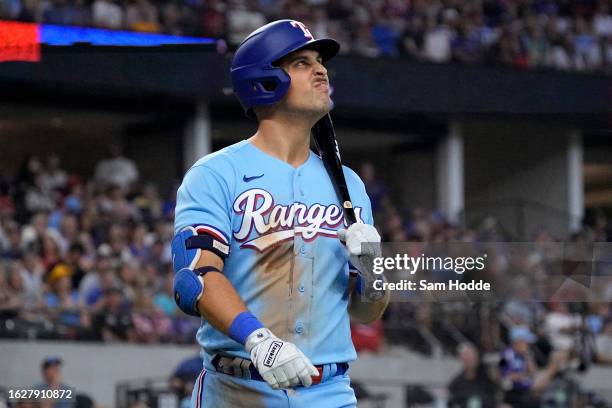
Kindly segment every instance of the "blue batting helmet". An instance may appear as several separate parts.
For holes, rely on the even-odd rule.
[[[338,53],[340,47],[338,42],[332,39],[320,39],[316,40],[303,23],[292,20],[278,20],[265,25],[248,35],[239,46],[234,56],[230,70],[234,91],[246,112],[247,116],[253,117],[252,107],[274,104],[283,98],[290,86],[290,77],[284,70],[274,65],[277,61],[292,52],[302,49],[313,49],[318,51],[324,62],[333,57]]]

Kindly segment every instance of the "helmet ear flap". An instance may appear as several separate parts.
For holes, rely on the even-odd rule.
[[[278,86],[278,84],[276,81],[269,79],[266,80],[254,82],[252,83],[253,91],[256,92],[271,92],[275,91]]]
[[[290,76],[282,69],[277,67],[272,68],[267,68],[257,70],[249,69],[251,71],[249,76],[244,75],[242,80],[234,80],[234,90],[237,94],[248,116],[252,118],[253,114],[249,114],[250,108],[261,105],[269,105],[280,101],[284,96],[288,90],[291,82]],[[236,70],[233,74],[238,77],[242,76],[241,70]]]

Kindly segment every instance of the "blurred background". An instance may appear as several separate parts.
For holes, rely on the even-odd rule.
[[[382,321],[368,326],[353,324],[353,339],[361,357],[351,366],[351,377],[362,407],[555,407],[612,406],[612,258],[610,254],[612,203],[612,2],[603,0],[94,0],[0,0],[0,407],[47,406],[9,399],[9,390],[69,386],[76,398],[47,405],[58,407],[183,407],[201,367],[194,336],[200,321],[179,313],[172,298],[171,240],[176,189],[185,170],[202,155],[251,136],[257,124],[246,118],[231,91],[228,70],[233,48],[252,30],[279,17],[302,20],[316,37],[330,36],[342,42],[342,54],[328,64],[336,107],[334,117],[344,162],[360,174],[371,198],[377,226],[385,241],[426,245],[441,242],[488,243],[489,268],[508,279],[505,301],[477,302],[392,302]],[[547,247],[567,242],[591,255],[598,248],[596,297],[567,302],[579,288],[546,300],[512,284],[545,274],[551,263]],[[530,242],[531,250],[518,256],[504,249],[507,242]]]

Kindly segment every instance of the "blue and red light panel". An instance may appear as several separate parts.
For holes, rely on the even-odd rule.
[[[92,28],[16,22],[12,21],[0,21],[0,62],[9,61],[28,61],[35,62],[41,60],[41,44],[52,46],[68,46],[78,43],[88,43],[95,46],[110,46],[151,47],[166,45],[191,44],[215,44],[218,39],[177,36],[163,34],[143,33]]]

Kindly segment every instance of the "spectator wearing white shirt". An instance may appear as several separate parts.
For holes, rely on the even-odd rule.
[[[452,56],[451,47],[451,42],[454,36],[453,32],[448,27],[446,24],[441,24],[437,25],[435,21],[435,17],[429,17],[426,21],[426,26],[424,39],[423,54],[426,60],[438,63],[442,63],[449,62]]]
[[[610,15],[610,8],[608,2],[604,1],[600,1],[596,12],[593,18],[593,30],[595,35],[606,38],[612,36],[612,15]]]
[[[575,62],[573,50],[573,44],[570,36],[567,33],[566,35],[556,38],[553,42],[547,55],[546,65],[552,68],[567,71],[574,69],[575,65]]]
[[[256,2],[241,0],[230,0],[227,15],[227,20],[230,44],[239,44],[249,33],[262,26],[267,22],[263,13],[257,9],[257,4]]]
[[[68,178],[66,172],[60,168],[60,161],[59,157],[55,154],[51,154],[47,159],[44,171],[42,173],[43,177],[42,179],[42,183],[44,187],[47,191],[52,191],[58,189],[62,189],[66,186]]]
[[[42,280],[45,271],[40,258],[38,255],[30,251],[25,253],[23,263],[20,269],[21,277],[24,287],[24,308],[27,310],[32,310],[41,305],[42,300],[41,296],[43,287]]]
[[[92,20],[94,25],[102,28],[119,29],[123,28],[124,18],[124,12],[122,8],[111,0],[95,0],[92,6]]]
[[[547,336],[548,340],[555,350],[566,351],[571,351],[576,349],[577,336],[582,326],[582,320],[580,315],[571,313],[567,304],[559,301],[551,301],[549,304],[550,312],[545,316],[544,329]]]
[[[103,187],[117,186],[125,192],[129,191],[132,184],[138,180],[139,174],[138,170],[133,160],[123,157],[121,149],[118,145],[111,145],[110,149],[111,157],[103,160],[98,163],[95,170],[95,180]]]

